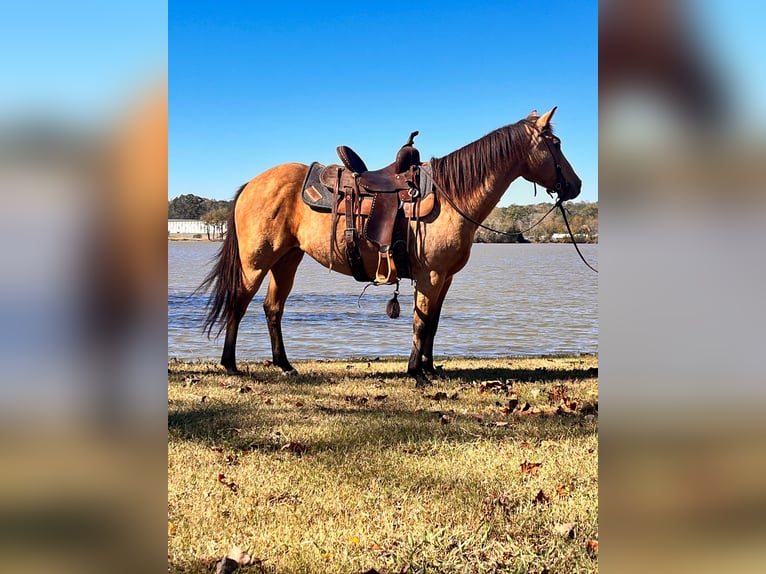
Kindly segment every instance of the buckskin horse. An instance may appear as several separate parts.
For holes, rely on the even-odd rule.
[[[271,342],[273,365],[288,373],[295,372],[286,355],[281,326],[284,307],[305,252],[325,267],[373,283],[396,283],[400,277],[412,279],[414,287],[413,341],[407,369],[418,385],[428,384],[434,374],[433,347],[442,306],[454,275],[468,262],[476,229],[495,207],[511,182],[520,177],[544,187],[559,203],[579,196],[582,182],[560,150],[560,140],[554,135],[551,122],[555,107],[540,117],[534,110],[527,118],[500,128],[443,157],[421,163],[410,137],[393,164],[379,171],[368,171],[361,158],[346,146],[337,148],[345,166],[328,166],[287,163],[261,173],[238,190],[228,222],[227,233],[212,269],[199,288],[210,291],[205,327],[209,336],[216,323],[226,331],[221,363],[229,374],[238,374],[235,355],[238,328],[248,306],[268,273],[270,280],[263,305]],[[311,198],[326,205],[310,205]]]

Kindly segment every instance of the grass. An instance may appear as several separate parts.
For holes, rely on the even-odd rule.
[[[261,364],[243,364],[249,375],[229,378],[216,363],[168,363],[168,556],[170,572],[206,572],[235,545],[250,553],[256,560],[245,572],[304,573],[527,572],[597,572],[598,507],[597,356],[496,359],[450,359],[443,362],[443,377],[425,390],[416,390],[403,360],[295,363],[300,375],[289,378]]]

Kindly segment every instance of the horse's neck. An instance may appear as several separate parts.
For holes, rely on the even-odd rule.
[[[471,198],[465,202],[465,214],[477,222],[482,222],[488,217],[512,182],[521,175],[521,163],[509,161],[509,165],[498,166],[490,171],[485,181],[467,196]]]

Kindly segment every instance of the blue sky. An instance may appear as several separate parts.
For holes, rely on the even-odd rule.
[[[494,129],[525,117],[533,108],[541,112],[559,106],[554,121],[565,154],[584,182],[580,200],[595,201],[598,195],[597,88],[597,2],[548,1],[544,3],[484,2],[295,2],[284,4],[253,2],[203,2],[172,0],[169,4],[169,199],[185,193],[230,200],[239,185],[271,166],[290,161],[335,163],[335,147],[342,144],[354,147],[372,168],[388,164],[411,131],[420,130],[416,143],[424,159],[447,154]],[[500,205],[531,203],[548,199],[545,193],[534,198],[531,184],[521,179],[511,186]]]

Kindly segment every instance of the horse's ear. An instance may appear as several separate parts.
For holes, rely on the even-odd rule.
[[[547,112],[540,117],[536,119],[536,123],[538,128],[542,130],[548,127],[553,116],[558,106],[554,106],[551,110]]]
[[[535,121],[538,117],[538,113],[537,110],[532,110],[528,116],[528,119],[535,119]]]

